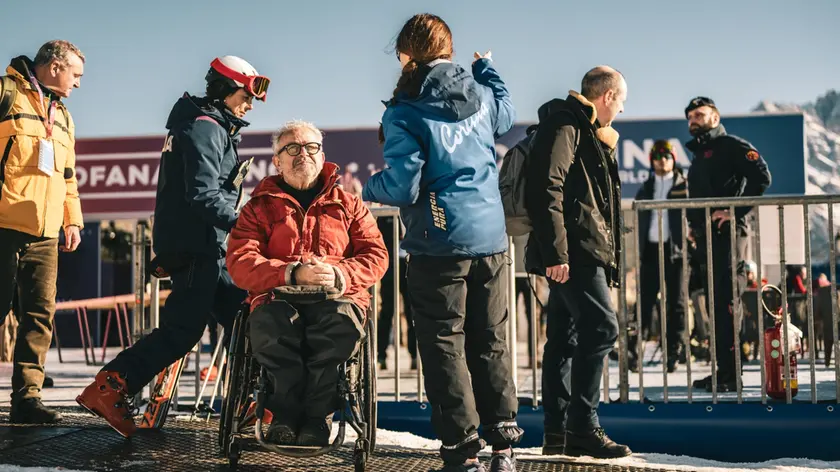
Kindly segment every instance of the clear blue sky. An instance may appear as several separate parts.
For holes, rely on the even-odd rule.
[[[33,55],[44,41],[59,37],[75,42],[88,57],[82,85],[67,102],[75,118],[79,137],[161,134],[169,109],[182,92],[202,93],[204,74],[214,56],[229,54],[240,55],[273,80],[267,103],[259,103],[248,116],[254,130],[269,130],[292,118],[310,119],[323,128],[376,127],[383,109],[380,100],[388,98],[400,70],[390,45],[405,20],[418,11],[441,15],[453,30],[457,61],[469,65],[473,51],[491,49],[496,65],[511,90],[520,121],[535,121],[537,106],[578,86],[581,75],[590,67],[604,62],[624,72],[630,88],[624,117],[679,116],[690,97],[701,94],[713,97],[724,113],[744,113],[763,99],[798,103],[810,101],[831,88],[840,88],[840,62],[836,53],[840,40],[840,0],[592,1],[469,1],[449,0],[403,1],[275,0],[226,1],[208,0],[86,0],[75,2],[38,0],[36,6],[27,1],[4,1],[0,60],[23,54]]]

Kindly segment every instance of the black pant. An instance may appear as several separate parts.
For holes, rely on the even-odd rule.
[[[685,328],[685,304],[682,296],[683,274],[682,259],[674,260],[670,257],[672,251],[670,241],[663,244],[664,251],[666,311],[666,322],[667,326],[666,335],[668,357],[676,356]],[[658,305],[657,297],[660,293],[659,260],[658,243],[648,242],[644,250],[640,268],[641,274],[641,309],[642,321],[641,326],[642,340],[646,333],[650,333],[654,307]]]
[[[599,266],[571,266],[570,279],[564,284],[550,282],[550,290],[547,321],[547,338],[544,352],[542,381],[545,416],[544,421],[545,431],[551,433],[561,433],[567,430],[584,434],[600,426],[597,413],[599,403],[600,385],[603,373],[604,358],[613,347],[618,335],[618,326],[616,314],[611,305],[611,300],[604,269]]]
[[[723,231],[712,233],[712,250],[714,290],[715,343],[718,378],[722,381],[728,381],[734,379],[736,371],[735,357],[736,349],[734,338],[733,293],[732,289],[731,262],[732,251],[728,226],[724,224]],[[746,239],[742,237],[736,237],[736,264],[743,259],[742,255],[745,251]],[[744,286],[744,280],[739,280],[737,296],[740,300],[740,293]],[[702,274],[708,274],[708,268],[703,258],[701,265]],[[706,276],[703,281],[706,287],[706,293],[708,298],[708,282]],[[698,241],[698,245],[704,245],[706,241]],[[706,257],[704,250],[702,257]]]
[[[250,314],[248,330],[253,354],[257,360],[268,372],[273,384],[273,392],[269,401],[269,408],[279,420],[295,423],[309,418],[322,420],[338,408],[338,367],[349,359],[356,349],[363,333],[364,314],[360,308],[345,298],[304,305],[292,305],[284,301],[275,301],[258,307]]]
[[[11,308],[17,290],[18,306],[14,307],[15,314],[19,317],[18,335],[14,350],[11,397],[13,401],[31,398],[39,398],[44,378],[44,365],[52,337],[55,308],[58,255],[58,238],[41,238],[13,230],[0,228],[0,325],[4,322]]]
[[[516,417],[518,401],[511,371],[511,358],[508,348],[506,331],[509,314],[507,308],[505,254],[477,258],[410,256],[408,266],[408,282],[427,393],[432,409],[432,423],[438,437],[442,442],[441,454],[445,462],[456,462],[460,449],[472,447],[478,440],[477,428],[481,423],[486,440],[497,447],[491,438],[494,430],[510,424]]]
[[[394,308],[394,279],[393,269],[390,265],[388,270],[381,280],[381,297],[379,321],[377,328],[378,352],[379,361],[386,359],[387,349],[392,341],[391,335],[393,331],[393,321],[396,316]],[[407,348],[412,359],[416,358],[417,351],[411,306],[408,302],[408,293],[406,273],[407,263],[404,258],[399,258],[400,282],[400,293],[403,297],[405,314],[408,325],[407,342]],[[399,349],[399,345],[394,348]]]
[[[187,354],[200,340],[207,326],[207,320],[211,315],[223,326],[226,334],[230,332],[235,316],[247,294],[233,284],[223,259],[199,257],[192,260],[186,268],[171,274],[172,290],[161,310],[160,327],[121,353],[104,367],[102,371],[114,371],[124,373],[129,394],[136,394],[162,370],[176,360]]]

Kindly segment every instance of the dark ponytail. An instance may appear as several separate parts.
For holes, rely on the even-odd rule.
[[[416,98],[419,94],[423,80],[430,69],[425,65],[419,65],[418,62],[412,59],[403,68],[393,93],[392,99],[396,99],[400,95],[404,95],[411,98]]]
[[[392,102],[400,96],[414,98],[418,96],[423,82],[431,69],[427,64],[437,59],[444,59],[451,60],[454,55],[451,31],[443,19],[435,15],[429,14],[416,14],[405,23],[396,40],[396,52],[408,55],[411,59],[403,68],[392,96]],[[380,143],[384,143],[384,136],[381,124],[379,134]]]

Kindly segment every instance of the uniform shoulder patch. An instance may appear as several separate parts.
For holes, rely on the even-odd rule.
[[[750,161],[757,161],[760,157],[758,152],[755,150],[749,150],[746,154],[746,158]]]

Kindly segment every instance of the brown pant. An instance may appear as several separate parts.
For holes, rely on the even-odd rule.
[[[18,306],[14,307],[19,319],[18,333],[14,351],[14,366],[12,380],[12,402],[30,398],[40,398],[40,392],[44,378],[44,366],[47,352],[51,343],[55,307],[58,253],[58,239],[37,237],[13,230],[0,228],[0,312],[4,318],[9,312],[14,296],[14,291],[18,289]]]

